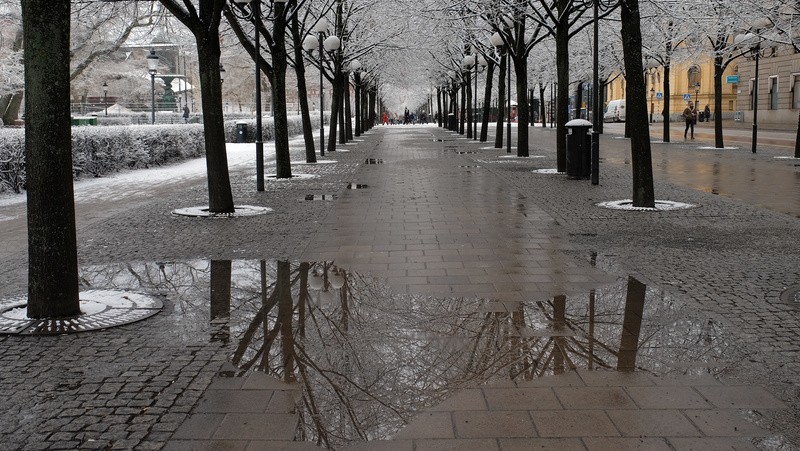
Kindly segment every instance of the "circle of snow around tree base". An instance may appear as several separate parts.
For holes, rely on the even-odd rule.
[[[775,156],[774,159],[789,160],[800,160],[800,158],[791,156]]]
[[[522,160],[530,158],[545,158],[545,156],[539,155],[520,156],[514,155],[503,155],[505,156],[500,156],[497,158],[508,159],[518,159]]]
[[[739,147],[727,147],[719,148],[712,146],[701,146],[697,148],[703,150],[739,150]]]
[[[315,162],[293,162],[290,164],[295,165],[309,165],[311,166],[320,164],[335,164],[339,162],[335,160],[318,160]]]
[[[163,307],[162,301],[152,296],[121,290],[90,290],[79,293],[79,298],[81,314],[76,317],[52,319],[27,318],[27,295],[0,301],[0,334],[43,335],[65,334],[104,329],[128,324],[148,318],[159,312]]]
[[[271,208],[265,207],[246,205],[237,205],[233,213],[211,213],[208,206],[201,206],[184,208],[173,210],[172,214],[176,216],[201,217],[220,218],[231,218],[253,216],[269,213],[273,211]]]
[[[698,205],[665,200],[655,200],[655,208],[643,207],[634,207],[632,199],[626,199],[622,200],[610,201],[595,204],[599,207],[618,210],[639,211],[668,211],[694,208]]]
[[[552,168],[548,168],[546,169],[539,169],[531,171],[534,173],[543,174],[565,174],[565,172],[560,172],[556,169]]]
[[[282,181],[305,180],[319,178],[318,174],[294,173],[290,178],[278,178],[276,174],[265,174],[265,180],[275,181],[284,182]],[[251,178],[256,179],[256,175]]]

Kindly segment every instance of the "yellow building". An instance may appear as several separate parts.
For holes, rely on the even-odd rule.
[[[694,62],[672,63],[670,71],[670,112],[673,119],[680,115],[687,105],[687,100],[697,102],[697,108],[702,111],[707,104],[714,114],[714,69],[711,57],[703,57]],[[648,111],[652,110],[654,121],[662,121],[662,111],[664,107],[664,68],[660,66],[645,71],[646,90],[648,97]],[[722,113],[724,118],[732,118],[734,113],[737,109],[737,98],[738,84],[728,83],[728,75],[736,75],[739,61],[735,61],[728,66],[722,77]],[[626,95],[626,82],[624,78],[615,74],[606,86],[606,104],[612,100],[624,99]]]

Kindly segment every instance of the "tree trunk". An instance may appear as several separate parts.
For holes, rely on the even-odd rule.
[[[273,65],[273,90],[274,118],[276,158],[276,178],[291,178],[292,176],[289,147],[288,124],[288,115],[286,101],[286,80],[287,58],[285,41],[286,29],[286,19],[284,13],[285,4],[277,1],[274,5],[275,11],[275,18],[273,28],[273,44],[271,49]]]
[[[208,177],[209,201],[209,211],[213,213],[234,213],[234,206],[230,183],[225,144],[224,125],[220,76],[219,72],[220,60],[220,48],[218,40],[208,40],[197,37],[200,82],[203,89],[201,98],[204,118],[203,122],[205,138],[206,162]]]
[[[663,99],[664,109],[663,138],[663,142],[670,142],[670,112],[671,104],[670,100],[671,96],[670,71],[671,70],[672,36],[672,20],[669,23],[669,30],[668,41],[666,45],[666,52],[664,68],[664,88]]]
[[[522,157],[529,157],[529,141],[528,130],[530,119],[530,114],[528,106],[527,58],[523,56],[516,58],[514,62],[517,98],[517,119],[518,135],[517,156]]]
[[[333,91],[331,102],[331,111],[329,121],[328,147],[327,152],[336,152],[336,134],[338,123],[339,113],[338,111],[341,105],[341,93],[338,87],[339,83],[338,82],[340,76],[338,70],[334,68],[335,72],[334,78],[332,83]],[[335,67],[338,63],[334,63]]]
[[[599,89],[598,104],[597,106],[598,110],[598,114],[600,114],[599,120],[597,122],[597,132],[601,134],[603,133],[604,122],[603,119],[603,115],[605,111],[605,104],[607,84],[607,79],[600,79],[599,84]]]
[[[13,96],[13,94],[5,94],[1,96],[0,97],[0,115],[5,116],[5,112],[6,112]],[[3,120],[5,125],[9,125],[4,121],[6,120]]]
[[[305,68],[303,51],[302,46],[302,37],[300,31],[299,20],[295,14],[291,24],[291,30],[294,50],[295,70],[297,77],[298,98],[300,104],[301,116],[307,163],[316,163],[316,158],[313,131],[313,127],[311,122],[305,76]]]
[[[494,147],[501,150],[503,147],[504,132],[503,127],[505,115],[506,80],[507,60],[505,56],[501,56],[498,78],[497,114],[495,143]]]
[[[369,102],[370,107],[369,114],[369,126],[370,130],[374,125],[376,120],[377,94],[377,87],[372,87],[369,92],[370,104]]]
[[[437,114],[438,126],[441,127],[443,122],[442,119],[442,97],[441,88],[437,87],[436,89],[437,95]]]
[[[450,105],[448,117],[449,129],[454,132],[458,132],[458,123],[457,119],[458,105],[458,85],[455,83],[453,83],[453,88],[450,94]]]
[[[722,57],[714,57],[714,119],[715,141],[715,147],[722,150],[724,147],[723,136],[722,115],[718,113],[722,111],[722,77],[724,71]]]
[[[458,131],[460,135],[464,135],[465,131],[466,110],[467,92],[469,88],[466,84],[462,84],[461,89],[460,103],[459,122],[459,129]]]
[[[289,261],[278,261],[275,287],[278,304],[278,320],[280,323],[281,351],[282,359],[281,365],[284,375],[283,381],[289,383],[296,382],[295,372],[295,349],[293,329],[293,320],[294,314],[293,301],[291,289],[291,271]]]
[[[638,350],[645,299],[646,291],[646,286],[632,277],[629,277],[627,287],[620,346],[618,356],[617,371],[632,372],[636,370],[636,361]]]
[[[354,136],[358,137],[363,133],[362,125],[363,111],[363,107],[361,99],[361,86],[360,75],[358,71],[354,71],[354,97],[355,123]]]
[[[23,98],[23,92],[21,91],[12,94],[6,107],[3,111],[2,116],[3,124],[8,125],[13,125],[19,117],[20,108],[22,104]]]
[[[544,98],[545,94],[545,85],[540,83],[539,86],[540,108],[540,112],[542,127],[545,128],[547,127],[546,111]]]
[[[67,317],[80,315],[78,279],[77,246],[72,168],[69,65],[70,59],[70,0],[26,0],[22,5],[22,16],[26,47],[24,62],[26,120],[25,143],[27,183],[28,254],[29,258],[27,316],[32,318]]]
[[[347,87],[346,74],[340,70],[341,73],[338,74],[338,88],[340,98],[338,110],[337,108],[339,118],[338,119],[339,123],[338,128],[338,138],[340,144],[347,144],[346,125],[346,117],[345,112],[348,100],[346,95]]]
[[[491,99],[493,80],[493,76],[495,65],[493,61],[487,58],[487,67],[482,116],[482,122],[480,136],[480,142],[486,142],[488,138],[488,132],[491,107]]]
[[[344,111],[345,137],[346,142],[353,141],[353,135],[352,112],[351,106],[349,77],[349,73],[343,78],[343,90],[345,98],[344,103],[345,107]]]
[[[473,93],[472,72],[471,68],[466,74],[465,82],[466,100],[466,114],[467,138],[472,140],[473,136],[473,127],[472,125],[474,120],[473,101],[473,97],[475,94]]]
[[[625,69],[627,77],[626,114],[626,124],[630,124],[633,180],[633,206],[651,208],[655,206],[651,153],[648,118],[647,113],[647,102],[642,62],[642,41],[640,25],[640,16],[638,0],[628,0],[621,4],[621,23]]]
[[[211,260],[210,265],[210,317],[212,325],[211,342],[218,341],[227,344],[230,340],[230,330],[231,290],[232,260]]]
[[[556,146],[557,168],[557,172],[566,172],[566,123],[568,119],[569,93],[569,17],[561,17],[556,27],[556,55],[557,77],[556,112]],[[559,16],[566,16],[567,3],[571,4],[571,1],[559,0]]]
[[[800,113],[798,113],[798,124],[796,137],[795,150],[794,157],[796,158],[800,158]]]

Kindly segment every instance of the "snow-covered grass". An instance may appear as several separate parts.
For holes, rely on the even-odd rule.
[[[75,178],[98,177],[129,169],[149,168],[204,155],[204,133],[202,124],[178,124],[174,125],[124,125],[72,127],[73,173]],[[25,186],[24,141],[24,129],[9,129],[0,129],[0,193],[7,191],[20,193]],[[227,142],[237,142],[237,122],[245,122],[248,127],[247,142],[255,142],[255,117],[245,120],[230,120],[225,122],[225,133]],[[299,116],[288,117],[289,136],[302,134],[302,122]],[[273,118],[264,118],[262,141],[272,141],[274,136]],[[319,127],[319,117],[312,119],[312,127]]]

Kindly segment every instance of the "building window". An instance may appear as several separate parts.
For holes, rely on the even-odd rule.
[[[688,79],[688,84],[689,90],[694,90],[696,85],[700,83],[701,77],[700,68],[697,66],[693,66],[689,68],[687,73]]]
[[[800,109],[800,74],[792,74],[792,85],[791,89],[792,99],[792,109]]]
[[[770,108],[774,110],[778,109],[778,80],[779,80],[778,76],[770,76],[769,81]]]

